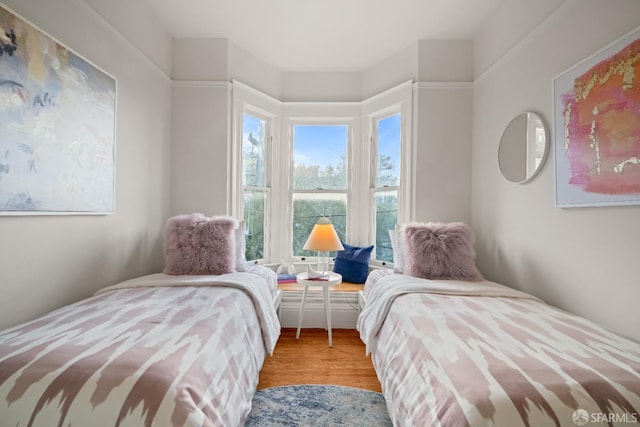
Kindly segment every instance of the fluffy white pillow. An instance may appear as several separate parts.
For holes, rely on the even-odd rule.
[[[403,233],[401,231],[401,225],[396,224],[395,228],[388,231],[392,247],[393,263],[394,267],[393,269],[394,273],[402,274],[404,269],[404,260],[403,245],[401,241]]]
[[[245,253],[246,251],[245,228],[245,221],[240,221],[238,227],[235,231],[235,270],[241,272],[247,271],[247,262]]]

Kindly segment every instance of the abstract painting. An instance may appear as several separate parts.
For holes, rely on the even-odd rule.
[[[113,213],[115,208],[115,126],[116,80],[9,10],[0,5],[0,215],[49,214],[102,214]]]
[[[563,73],[554,79],[554,101],[556,180],[556,207],[566,207],[626,205],[640,204],[640,29],[639,27]]]

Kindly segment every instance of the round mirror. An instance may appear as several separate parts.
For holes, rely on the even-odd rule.
[[[523,183],[532,179],[543,166],[548,150],[546,129],[542,120],[536,113],[524,112],[515,117],[506,128],[500,140],[498,158],[499,166],[503,176],[508,180],[515,183]]]

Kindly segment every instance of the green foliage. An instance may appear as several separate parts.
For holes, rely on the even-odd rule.
[[[245,255],[247,260],[263,259],[264,255],[264,211],[265,201],[263,192],[254,191],[252,192],[245,192],[244,207],[245,233],[246,246]]]
[[[250,143],[243,146],[243,155],[242,159],[243,163],[243,171],[244,185],[251,186],[262,186],[265,182],[265,155],[264,126],[264,122],[260,121],[260,131],[257,139],[251,131],[246,138]]]
[[[293,253],[297,256],[317,256],[315,252],[302,249],[306,240],[319,217],[326,216],[334,226],[338,235],[343,242],[346,238],[346,204],[343,200],[325,199],[305,199],[299,198],[294,201],[293,208],[294,212],[293,231]]]
[[[297,256],[316,256],[315,252],[302,250],[308,236],[319,217],[326,216],[332,222],[341,240],[346,241],[346,198],[336,198],[336,193],[323,197],[317,194],[309,195],[298,193],[293,201],[293,254]],[[344,154],[338,164],[322,167],[317,164],[296,164],[294,172],[294,188],[298,190],[343,190],[347,188],[347,163]],[[251,260],[264,258],[264,248],[265,192],[257,190],[245,190],[244,207],[244,218],[246,225],[246,259]],[[387,191],[376,194],[376,232],[375,247],[376,259],[391,262],[392,252],[388,231],[394,228],[397,221],[397,211],[398,207],[396,191]],[[247,137],[248,142],[243,145],[243,160],[244,184],[248,186],[264,186],[265,160],[264,122],[260,122],[260,130],[255,135],[250,131]],[[392,187],[398,185],[398,177],[391,156],[379,155],[377,169],[377,187]]]
[[[347,173],[346,160],[343,154],[337,165],[328,165],[323,168],[319,165],[315,164],[311,165],[305,164],[296,164],[294,171],[294,188],[299,190],[320,189],[346,189],[347,185]]]
[[[346,241],[346,200],[337,200],[333,198],[308,197],[300,194],[294,201],[293,206],[294,217],[293,228],[293,253],[297,256],[316,256],[315,252],[302,250],[308,236],[319,217],[326,216],[332,222],[341,240]],[[392,251],[388,231],[394,228],[397,221],[397,213],[398,207],[396,191],[387,191],[376,194],[376,237],[375,242],[376,260],[392,262]],[[248,260],[260,259],[264,257],[264,193],[259,191],[245,192],[245,220],[247,225],[246,248],[246,256]]]
[[[397,173],[394,173],[395,167],[391,157],[388,155],[383,154],[378,157],[377,174],[378,175],[377,182],[377,187],[394,186],[398,186],[398,180]]]
[[[376,195],[376,241],[375,256],[377,260],[383,261],[392,262],[392,249],[388,231],[394,229],[397,222],[397,214],[398,208],[397,195],[397,191],[381,192]]]

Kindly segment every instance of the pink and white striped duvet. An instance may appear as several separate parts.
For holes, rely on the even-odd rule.
[[[640,422],[640,344],[616,335],[594,323],[549,306],[527,295],[491,282],[432,281],[400,275],[392,275],[381,279],[368,294],[367,303],[358,320],[358,329],[372,355],[393,423],[399,426],[523,426],[628,425]]]
[[[272,352],[280,332],[270,289],[263,278],[249,273],[233,273],[220,276],[169,276],[161,274],[134,279],[105,290],[97,295],[0,333],[0,426],[241,426],[248,414],[265,355]]]

